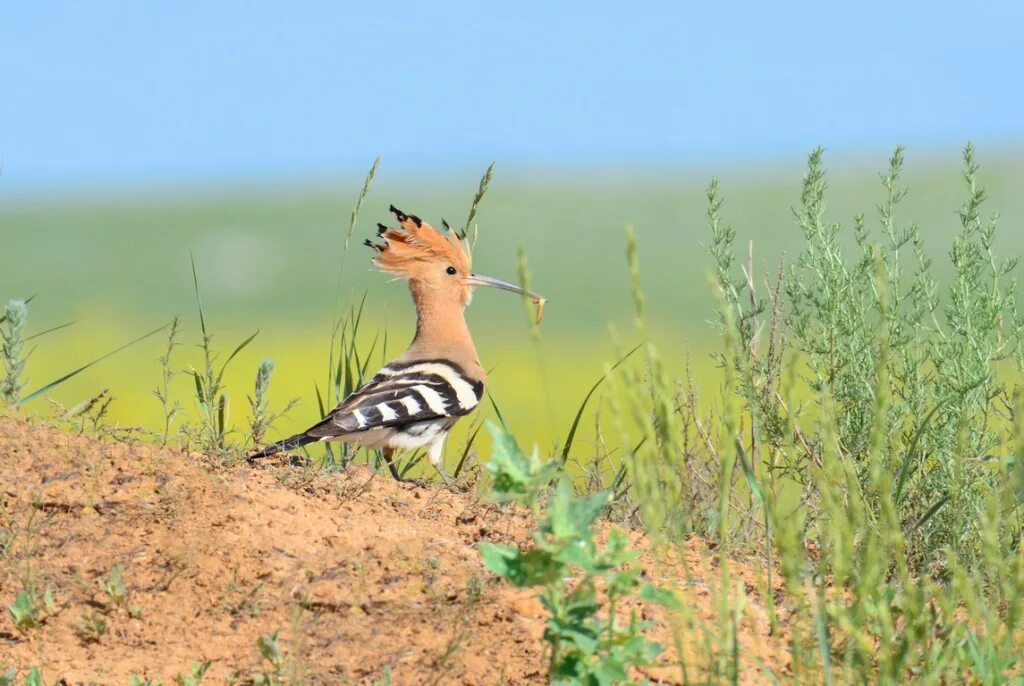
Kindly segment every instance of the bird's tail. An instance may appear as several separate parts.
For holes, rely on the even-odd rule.
[[[247,460],[251,462],[257,459],[284,452],[319,440],[304,433],[295,435],[271,445],[247,457]]]

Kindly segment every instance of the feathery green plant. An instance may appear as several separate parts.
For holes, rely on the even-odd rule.
[[[0,356],[3,360],[6,374],[0,381],[0,397],[10,404],[16,406],[23,405],[39,397],[97,364],[138,343],[166,328],[166,325],[157,328],[47,383],[25,396],[20,396],[26,382],[20,379],[31,351],[25,353],[22,349],[24,343],[72,325],[74,321],[59,325],[29,336],[23,335],[28,316],[27,306],[34,296],[23,301],[13,300],[9,302],[5,314],[0,317],[0,325],[6,324],[6,327],[0,327]]]
[[[279,413],[270,411],[269,394],[269,388],[274,366],[272,359],[265,359],[260,364],[257,370],[254,386],[254,395],[248,397],[251,411],[250,428],[250,437],[254,445],[258,447],[262,444],[267,432],[275,422],[293,409],[298,403],[297,399],[291,399]]]
[[[777,597],[788,619],[792,681],[883,683],[1003,683],[1022,674],[1019,642],[1024,633],[1024,557],[1020,544],[1024,530],[1024,470],[1019,459],[1021,423],[1022,320],[1011,275],[1017,261],[998,258],[993,249],[996,221],[982,216],[984,198],[971,145],[963,154],[967,197],[959,211],[961,230],[949,252],[954,275],[945,293],[934,277],[918,226],[899,221],[903,151],[897,148],[881,178],[882,199],[875,211],[880,235],[874,236],[864,215],[855,216],[849,242],[841,224],[828,220],[822,150],[811,152],[795,219],[805,245],[790,268],[756,279],[753,246],[739,259],[735,231],[726,224],[717,180],[708,188],[708,210],[723,347],[715,356],[724,374],[722,393],[710,410],[701,410],[693,383],[668,381],[652,345],[640,365],[624,365],[616,375],[622,390],[610,399],[625,445],[640,442],[626,459],[635,497],[651,540],[681,547],[687,533],[696,531],[717,543],[719,578],[715,592],[716,622],[692,621],[704,636],[704,666],[713,680],[734,681],[739,671],[735,628],[739,604],[730,573],[729,550],[761,550],[765,575],[762,597]],[[644,330],[634,234],[629,233],[627,251],[639,330]]]
[[[181,411],[180,403],[171,400],[170,385],[177,374],[173,368],[171,359],[175,348],[179,345],[177,339],[180,329],[180,318],[176,316],[172,319],[168,334],[167,345],[162,356],[158,358],[161,368],[161,383],[152,391],[161,404],[164,418],[164,425],[161,439],[162,445],[166,445],[169,439],[171,426]]]
[[[674,603],[672,597],[641,586],[623,537],[613,533],[602,547],[594,541],[595,524],[613,501],[604,479],[590,480],[599,493],[572,495],[560,465],[578,454],[578,428],[593,396],[605,382],[616,387],[604,404],[624,447],[610,487],[616,495],[629,489],[630,522],[643,524],[653,552],[677,559],[693,532],[710,541],[715,572],[704,576],[713,603],[712,617],[699,617],[687,608],[688,583],[674,590],[683,601],[671,614],[683,619],[694,651],[678,650],[684,682],[735,683],[748,656],[740,648],[738,627],[747,618],[748,592],[731,563],[736,553],[756,554],[763,577],[756,582],[772,634],[785,632],[789,649],[787,672],[766,677],[801,683],[1005,683],[1024,675],[1020,646],[1024,633],[1024,423],[1024,318],[1018,310],[1013,261],[995,251],[997,217],[988,215],[973,149],[964,149],[965,198],[958,210],[960,229],[948,253],[953,277],[941,284],[924,245],[924,230],[900,217],[908,190],[902,185],[903,149],[896,149],[880,179],[878,206],[844,225],[830,218],[823,151],[811,152],[793,220],[803,246],[788,265],[761,266],[751,243],[739,244],[716,179],[709,184],[707,217],[722,346],[713,357],[723,372],[719,391],[701,393],[691,378],[672,379],[659,349],[647,340],[619,357],[584,397],[560,450],[548,462],[522,453],[506,431],[495,431],[492,498],[529,507],[538,524],[529,546],[481,546],[486,564],[513,584],[538,587],[550,616],[546,634],[553,678],[589,683],[628,680],[628,669],[653,655],[642,624],[621,620],[617,608],[626,598]],[[340,305],[345,253],[380,160],[372,167],[351,215],[339,273],[327,384],[316,389],[322,415],[363,381],[378,353],[386,361],[387,333],[370,338],[360,327],[365,299]],[[218,367],[208,334],[193,263],[206,369],[194,372],[209,450],[223,450],[228,402],[221,383],[225,367],[251,337]],[[646,311],[636,233],[629,229],[626,250],[637,332],[646,340]],[[261,437],[272,418],[266,396],[272,369],[261,364],[252,399],[254,437]],[[28,583],[7,610],[20,629],[42,620],[40,595]],[[6,346],[18,319],[9,312],[1,317],[6,375],[12,376],[8,357],[24,360],[24,315],[11,353]],[[493,164],[482,179],[466,225],[476,239],[476,212],[493,174]],[[178,326],[175,320],[162,366],[165,415],[170,361]],[[465,470],[478,426],[463,449],[455,475]],[[339,461],[329,452],[326,465],[346,465],[353,457],[346,449]],[[525,256],[520,256],[520,281],[529,281]],[[406,474],[422,456],[414,455],[400,466]],[[20,397],[23,363],[12,385]]]
[[[469,246],[470,253],[474,249],[477,241],[479,232],[476,220],[479,208],[483,198],[486,193],[493,178],[493,174],[496,162],[492,162],[488,167],[481,179],[476,193],[473,200],[468,214],[465,231],[462,236],[465,238],[465,232],[470,234]]]
[[[629,539],[618,529],[612,529],[604,546],[596,543],[594,526],[608,504],[610,494],[604,491],[585,496],[574,496],[557,460],[541,461],[536,451],[527,457],[507,430],[491,424],[495,447],[486,468],[492,475],[491,496],[498,503],[512,503],[531,509],[538,522],[529,547],[482,543],[479,550],[486,567],[517,587],[538,587],[541,601],[549,615],[544,637],[549,647],[548,680],[561,684],[632,684],[632,669],[650,663],[662,649],[643,634],[650,624],[639,620],[635,608],[626,622],[619,617],[621,605],[630,599],[675,606],[674,595],[639,581],[640,569],[633,564],[638,554],[629,549]],[[550,494],[551,481],[558,483]]]
[[[12,300],[7,303],[5,318],[2,323],[6,325],[0,331],[2,339],[2,352],[5,374],[0,385],[0,394],[9,405],[19,405],[21,391],[25,385],[25,381],[21,379],[27,360],[28,354],[23,351],[24,335],[24,329],[27,319],[27,305],[25,301],[17,300]]]
[[[259,364],[254,385],[254,395],[248,398],[251,410],[250,432],[254,445],[259,446],[262,442],[270,423],[268,392],[274,365],[273,360],[265,359]]]
[[[198,346],[203,351],[203,370],[190,369],[195,383],[196,396],[202,424],[202,443],[204,450],[212,454],[222,454],[226,448],[226,437],[229,431],[229,399],[223,388],[223,376],[228,366],[235,356],[253,341],[258,334],[258,330],[248,337],[235,347],[222,364],[217,368],[218,353],[212,348],[212,334],[208,331],[194,258],[190,256],[194,286],[201,329],[202,339]]]
[[[115,606],[120,607],[126,603],[127,599],[127,588],[124,577],[124,568],[120,565],[115,565],[111,570],[107,578],[104,583],[103,589],[107,596]]]

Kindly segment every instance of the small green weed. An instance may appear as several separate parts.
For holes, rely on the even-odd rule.
[[[260,616],[260,607],[258,595],[263,586],[262,582],[255,585],[250,590],[245,590],[239,582],[236,569],[233,579],[229,583],[225,592],[221,597],[221,604],[224,610],[230,614],[236,616],[244,614],[253,617]]]
[[[624,602],[641,600],[670,605],[674,596],[653,586],[640,584],[639,569],[631,565],[638,555],[630,549],[627,536],[617,529],[612,529],[604,546],[596,544],[594,526],[608,505],[610,494],[604,491],[587,496],[574,496],[567,481],[562,477],[558,460],[542,462],[536,452],[526,457],[507,431],[493,425],[494,452],[486,467],[493,477],[491,495],[497,502],[511,502],[532,509],[540,519],[530,547],[523,549],[509,545],[481,544],[480,551],[486,567],[517,587],[539,587],[541,601],[549,615],[544,637],[550,649],[549,677],[554,684],[631,684],[631,669],[650,663],[662,650],[644,635],[649,625],[638,620],[634,609],[628,621],[622,623],[617,615]],[[548,493],[551,480],[558,480],[553,493]]]
[[[223,387],[223,377],[228,366],[235,356],[253,341],[259,332],[255,332],[239,344],[218,368],[217,361],[219,356],[212,346],[213,337],[208,328],[203,307],[197,271],[193,257],[191,264],[202,338],[199,346],[203,353],[204,366],[202,370],[191,369],[202,426],[202,447],[210,454],[224,455],[226,451],[226,437],[229,432],[229,398]]]
[[[202,683],[206,673],[211,665],[211,661],[207,661],[200,663],[193,663],[188,674],[182,674],[176,675],[174,679],[177,686],[198,686]]]
[[[53,399],[49,399],[51,404],[55,408],[58,418],[62,421],[68,423],[71,428],[81,434],[85,433],[87,426],[95,433],[99,431],[114,399],[109,393],[109,389],[104,389],[95,395],[69,408],[65,408]]]
[[[250,439],[255,447],[261,446],[268,431],[276,420],[284,416],[298,404],[298,399],[291,399],[284,409],[279,412],[271,412],[269,404],[269,387],[274,368],[274,362],[270,359],[265,359],[259,365],[254,385],[254,395],[247,398],[249,402],[251,411],[250,430]]]
[[[20,632],[25,633],[39,626],[41,613],[40,609],[37,605],[31,594],[25,590],[21,590],[17,595],[14,603],[8,606],[8,612],[15,626]]]
[[[253,677],[253,683],[257,686],[272,686],[280,683],[280,673],[284,665],[285,659],[279,640],[280,629],[270,634],[262,634],[257,638],[256,645],[261,658],[272,666],[272,671],[268,673],[259,673]]]
[[[161,368],[161,383],[152,391],[160,403],[163,411],[164,421],[162,436],[162,445],[166,445],[169,439],[171,427],[182,409],[180,403],[171,400],[171,383],[177,374],[172,365],[172,356],[175,348],[179,346],[177,339],[180,329],[180,318],[176,316],[171,321],[166,347],[163,354],[158,358]]]
[[[122,565],[115,565],[111,570],[104,584],[104,589],[107,596],[116,607],[120,607],[124,605],[127,599],[127,590],[124,578],[124,571]]]
[[[82,614],[75,623],[74,628],[76,635],[85,643],[96,643],[108,632],[108,621],[102,614],[96,611],[90,611]]]
[[[268,634],[262,634],[257,638],[256,647],[262,659],[269,665],[270,669],[253,675],[252,682],[255,686],[279,686],[286,684],[309,683],[310,675],[300,658],[301,652],[301,636],[302,600],[293,609],[290,633],[294,637],[285,647],[280,629]]]

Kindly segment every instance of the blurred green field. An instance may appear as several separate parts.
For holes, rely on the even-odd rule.
[[[74,319],[74,326],[40,339],[28,365],[28,390],[180,314],[185,327],[175,367],[197,364],[199,333],[188,255],[194,253],[215,345],[226,352],[257,328],[259,337],[233,362],[226,377],[235,421],[244,421],[257,363],[268,356],[278,365],[270,393],[277,407],[296,396],[304,402],[276,427],[284,435],[318,418],[313,382],[323,385],[342,243],[362,178],[353,177],[288,184],[117,192],[17,195],[0,187],[0,233],[3,237],[0,295],[4,300],[37,294],[30,311],[30,333]],[[532,341],[524,303],[503,292],[478,292],[468,315],[485,367],[493,368],[488,386],[520,438],[548,447],[562,438],[585,392],[621,350],[638,342],[624,256],[624,226],[636,227],[649,334],[666,356],[672,372],[682,372],[688,350],[700,384],[718,383],[708,353],[715,346],[714,299],[709,285],[705,185],[716,174],[726,201],[724,214],[743,242],[752,241],[756,279],[776,274],[780,260],[802,243],[790,208],[798,203],[802,167],[728,167],[685,171],[658,169],[536,171],[498,168],[479,215],[480,240],[474,255],[475,271],[515,280],[518,247],[526,249],[535,289],[549,298],[539,343]],[[365,344],[386,327],[389,354],[398,354],[413,334],[412,310],[404,286],[372,271],[362,242],[387,215],[390,202],[433,223],[463,225],[482,170],[422,179],[390,172],[385,160],[360,216],[345,268],[344,296],[357,299],[366,291]],[[151,391],[160,378],[157,359],[165,342],[157,336],[87,372],[54,392],[53,398],[68,406],[106,387],[115,395],[111,418],[121,424],[159,426],[160,408]],[[920,223],[940,276],[947,272],[945,252],[959,227],[956,211],[963,197],[959,155],[917,157],[909,151],[904,180],[911,190],[901,214]],[[997,249],[1002,254],[1023,253],[1024,155],[979,149],[989,211],[1003,214]],[[874,226],[874,205],[884,197],[877,173],[887,166],[884,152],[871,160],[826,160],[829,168],[829,218],[848,226],[858,211]],[[191,379],[179,375],[175,389],[185,409],[194,410]],[[36,401],[29,411],[44,411],[45,401]]]

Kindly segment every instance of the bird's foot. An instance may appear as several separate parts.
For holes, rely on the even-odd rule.
[[[441,464],[435,466],[437,471],[442,478],[446,487],[451,488],[456,488],[456,482],[447,472]]]

